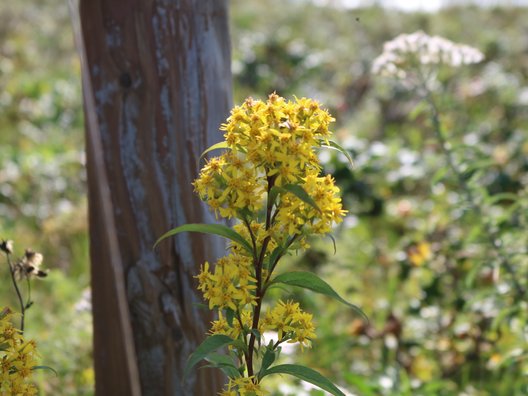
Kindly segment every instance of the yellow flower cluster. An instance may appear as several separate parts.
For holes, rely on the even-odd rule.
[[[25,341],[19,330],[14,327],[11,321],[13,315],[5,309],[0,315],[0,395],[30,396],[38,393],[37,389],[33,383],[29,382],[34,368],[37,364],[37,354],[34,340]]]
[[[265,224],[254,221],[249,222],[249,229],[246,224],[240,223],[233,225],[233,229],[247,240],[250,241],[251,239],[251,233],[255,241],[255,245],[259,247],[263,245],[264,240],[268,237],[274,236],[271,229],[267,231],[265,228]],[[244,255],[248,254],[240,244],[233,242],[230,247],[234,251],[240,254]],[[270,253],[277,247],[277,243],[274,240],[279,238],[274,238],[269,240],[269,242],[266,248],[266,256]]]
[[[228,255],[219,259],[212,269],[207,261],[197,276],[198,286],[210,308],[218,312],[218,319],[212,322],[210,335],[225,335],[237,341],[229,346],[231,352],[236,352],[239,363],[245,362],[247,375],[230,379],[221,396],[259,396],[265,394],[260,385],[261,377],[254,375],[253,360],[263,356],[260,351],[262,336],[266,331],[277,331],[277,339],[271,343],[274,351],[282,342],[299,343],[301,347],[309,347],[316,336],[311,314],[302,311],[298,303],[281,301],[261,316],[262,302],[277,262],[289,250],[307,247],[306,237],[311,234],[324,234],[330,232],[332,225],[341,222],[344,214],[338,189],[331,176],[321,176],[321,167],[314,149],[330,142],[329,124],[335,120],[313,100],[304,98],[288,101],[274,93],[264,102],[247,98],[244,104],[233,109],[227,123],[222,125],[225,141],[217,147],[227,149],[223,154],[208,161],[193,184],[196,192],[218,216],[241,220],[231,228],[239,235],[232,239]]]
[[[253,377],[239,377],[237,378],[230,378],[226,388],[221,392],[220,391],[219,396],[264,396],[269,394],[268,392],[261,388],[260,384],[255,381]]]
[[[277,217],[277,221],[273,229],[275,240],[280,243],[285,235],[300,234],[301,232],[313,234],[325,234],[331,231],[331,227],[333,223],[340,223],[346,211],[342,209],[341,200],[339,197],[339,188],[335,186],[333,178],[329,175],[322,177],[318,177],[316,172],[310,171],[303,179],[302,187],[314,201],[319,210],[308,204],[291,194],[287,194],[282,197],[278,210]]]
[[[279,301],[277,305],[266,313],[263,321],[265,330],[274,330],[278,332],[278,342],[287,341],[290,343],[300,342],[301,348],[304,346],[311,347],[310,340],[316,338],[315,327],[312,322],[313,315],[305,312],[300,309],[299,304],[291,301],[285,302]]]
[[[266,176],[270,177],[276,175],[276,185],[280,185],[297,182],[305,173],[307,169],[319,169],[318,160],[313,150],[314,146],[320,145],[319,139],[327,139],[331,134],[328,129],[329,124],[334,120],[327,111],[320,108],[317,102],[307,98],[298,99],[294,102],[290,102],[275,94],[271,94],[266,103],[248,98],[242,106],[235,107],[227,121],[221,128],[226,131],[224,136],[229,148],[234,151],[243,151],[252,164],[264,168]]]
[[[210,271],[208,261],[203,265],[200,274],[196,276],[199,282],[198,290],[202,291],[205,299],[209,301],[209,309],[217,308],[222,309],[229,308],[235,311],[240,307],[250,304],[255,304],[255,297],[252,291],[256,288],[254,274],[251,258],[236,254],[231,254],[221,258],[216,262],[214,273]]]
[[[252,312],[246,309],[240,312],[240,317],[234,318],[231,326],[223,314],[220,310],[218,320],[212,322],[212,325],[210,331],[211,334],[221,334],[226,335],[234,339],[238,339],[243,333],[243,326],[247,329],[251,327],[252,323]],[[260,327],[259,330],[263,330]]]
[[[238,211],[246,208],[251,211],[260,210],[263,201],[262,197],[264,193],[263,184],[257,174],[257,168],[251,164],[244,161],[241,155],[235,152],[230,151],[219,157],[212,158],[202,169],[199,177],[193,184],[201,199],[205,201],[216,213],[219,212],[222,217],[230,218],[237,215]]]
[[[281,187],[293,184],[300,186],[313,198],[319,210],[314,208],[293,194],[289,193],[281,194],[276,207],[278,220],[271,231],[273,239],[280,244],[290,235],[308,233],[324,234],[329,232],[332,224],[341,222],[344,211],[338,194],[339,190],[330,176],[318,177],[321,167],[314,149],[326,142],[331,135],[329,124],[335,119],[315,101],[305,98],[288,101],[275,94],[271,94],[266,102],[248,98],[243,105],[234,108],[223,129],[227,151],[219,157],[212,158],[203,168],[193,184],[201,199],[205,201],[215,213],[227,218],[237,217],[243,219],[248,212],[257,213],[263,209],[271,187]],[[300,237],[297,242],[302,242]]]

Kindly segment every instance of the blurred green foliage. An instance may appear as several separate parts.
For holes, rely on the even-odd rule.
[[[314,296],[303,294],[306,306],[317,313],[320,338],[315,343],[308,363],[360,395],[517,395],[528,394],[527,298],[528,128],[527,46],[517,32],[524,27],[528,9],[512,8],[453,7],[434,14],[390,12],[377,7],[344,11],[292,2],[271,1],[261,5],[240,1],[233,1],[234,67],[237,101],[248,95],[260,97],[276,89],[279,94],[315,97],[327,105],[337,119],[336,136],[355,158],[355,169],[347,167],[346,158],[322,151],[322,158],[342,188],[349,216],[337,234],[337,256],[328,240],[314,241],[312,250],[292,259],[292,266],[315,269],[342,293],[365,310],[371,321],[367,326],[354,313]],[[439,75],[439,85],[435,97],[457,170],[456,175],[447,165],[447,159],[434,132],[427,107],[412,93],[395,83],[371,75],[372,60],[383,51],[383,43],[400,34],[419,30],[473,46],[485,53],[486,60],[477,66],[465,67]],[[479,209],[475,211],[467,198],[468,189]],[[302,394],[301,388],[294,388],[289,394]]]
[[[0,10],[0,238],[15,240],[15,256],[21,256],[26,246],[42,252],[45,259],[43,266],[51,271],[44,281],[35,281],[32,288],[32,299],[36,302],[27,313],[26,334],[37,341],[43,364],[52,367],[58,372],[58,377],[46,370],[39,370],[36,375],[42,395],[87,395],[93,393],[93,374],[91,358],[91,319],[89,311],[77,304],[83,299],[83,291],[89,284],[83,129],[79,67],[73,44],[70,17],[65,3],[57,0],[34,2],[25,0],[14,2],[1,2]],[[0,260],[0,305],[18,309],[6,262],[4,256]]]
[[[291,266],[313,268],[343,295],[364,309],[372,321],[367,326],[348,309],[311,294],[295,291],[318,320],[318,337],[311,352],[299,356],[344,387],[360,395],[528,395],[527,299],[516,294],[511,281],[516,278],[526,289],[527,269],[528,71],[528,47],[523,37],[528,29],[528,9],[453,7],[435,14],[399,13],[376,7],[353,10],[339,10],[292,0],[257,2],[232,0],[231,9],[236,103],[250,95],[261,99],[274,90],[284,96],[310,96],[326,104],[337,119],[336,136],[355,158],[355,169],[349,169],[345,159],[331,152],[321,151],[322,158],[341,186],[349,214],[344,226],[337,230],[337,255],[329,240],[314,241],[312,249],[291,259]],[[38,341],[44,363],[60,372],[58,378],[41,370],[39,380],[43,394],[92,395],[93,375],[91,368],[91,319],[84,304],[89,281],[82,115],[79,72],[66,4],[57,0],[44,0],[37,3],[25,0],[0,4],[0,237],[14,239],[18,255],[27,246],[43,252],[50,276],[33,287],[35,306],[28,311],[27,334]],[[483,63],[443,76],[437,99],[445,129],[460,175],[451,173],[430,124],[429,115],[413,93],[370,75],[371,62],[382,50],[384,41],[419,29],[479,48],[487,57]],[[1,304],[15,306],[6,266],[0,260]],[[489,229],[500,238],[514,276],[503,268],[489,240]],[[483,212],[480,216],[470,209],[459,176],[467,183]],[[319,393],[280,383],[285,394]]]

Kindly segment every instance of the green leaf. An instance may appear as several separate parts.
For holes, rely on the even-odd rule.
[[[271,270],[272,266],[277,259],[283,254],[284,250],[285,249],[281,246],[277,246],[273,251],[271,255],[269,256],[268,261],[265,265],[266,265],[265,269],[270,270]]]
[[[233,370],[232,366],[220,363],[218,364],[207,364],[201,367],[202,368],[217,368],[221,370],[226,376],[233,378],[239,377],[242,375],[241,374],[238,369]]]
[[[490,327],[493,331],[497,331],[501,328],[500,327],[504,322],[506,319],[514,317],[518,313],[519,309],[518,307],[513,307],[501,310],[498,314],[493,320]]]
[[[267,201],[268,199],[268,206],[275,204],[276,199],[280,192],[284,192],[283,191],[280,187],[276,186],[275,186],[273,187],[272,187],[268,194]]]
[[[475,282],[483,266],[483,263],[474,263],[474,264],[466,275],[465,279],[464,280],[464,285],[469,288],[475,287],[474,286]]]
[[[415,121],[420,115],[428,110],[428,105],[424,102],[422,101],[415,105],[415,106],[408,115],[408,119],[411,121]]]
[[[444,179],[448,172],[448,168],[444,166],[445,167],[440,167],[433,175],[431,179],[430,184],[433,186],[440,182],[440,181]]]
[[[58,374],[56,370],[48,366],[42,365],[39,365],[31,367],[31,370],[48,370],[52,371],[55,375],[56,376],[58,377]]]
[[[258,344],[258,349],[259,347],[260,349],[262,340],[260,332],[256,329],[250,329],[250,333],[254,335],[256,340]]]
[[[189,371],[199,362],[213,352],[225,346],[233,343],[233,339],[225,335],[216,334],[208,337],[204,340],[190,356],[185,367],[184,371],[183,378],[187,378]]]
[[[399,370],[398,374],[399,374],[397,385],[401,392],[408,395],[412,395],[412,389],[410,379],[405,370]]]
[[[334,255],[336,255],[337,250],[336,247],[336,242],[334,237],[330,234],[325,234],[332,240],[333,244]]]
[[[227,144],[227,142],[223,141],[221,142],[220,142],[211,146],[204,151],[200,156],[200,160],[208,153],[214,150],[219,149],[227,149],[229,148]]]
[[[262,361],[261,367],[259,373],[259,378],[261,378],[266,374],[264,374],[274,361],[275,361],[276,357],[275,351],[269,348],[266,348]]]
[[[232,229],[224,225],[216,224],[186,224],[175,228],[162,235],[156,242],[153,247],[155,247],[162,241],[167,238],[182,232],[198,232],[207,234],[211,234],[221,236],[231,240],[239,244],[249,252],[253,254],[251,246],[244,238],[244,237]]]
[[[278,192],[283,193],[287,192],[294,195],[302,201],[308,204],[314,208],[318,211],[321,212],[320,208],[318,207],[316,203],[310,195],[306,192],[302,186],[295,184],[287,184],[280,187],[276,186],[272,188],[270,195],[273,195],[273,189],[276,189]]]
[[[430,381],[424,384],[422,390],[425,394],[434,395],[442,394],[442,391],[445,390],[446,383],[442,380],[436,380],[434,381]]]
[[[232,345],[237,349],[240,351],[242,351],[247,352],[248,348],[246,342],[240,339],[235,339],[237,340],[233,340]]]
[[[288,374],[317,386],[335,396],[345,396],[345,394],[336,387],[333,383],[316,371],[303,366],[290,364],[284,364],[282,365],[275,366],[266,370],[263,376],[273,374]]]
[[[327,145],[325,140],[321,140],[321,147],[332,149],[336,150],[343,154],[348,160],[352,168],[354,168],[354,162],[349,152],[337,143],[333,141],[328,140],[328,144]]]
[[[507,193],[499,193],[491,196],[485,200],[486,204],[491,205],[493,205],[502,201],[509,201],[509,203],[513,202],[517,202],[519,200],[519,196],[513,193],[509,193],[505,192]]]
[[[310,272],[294,271],[295,272],[290,272],[279,275],[274,278],[271,283],[281,283],[287,285],[300,287],[331,297],[347,305],[352,308],[364,318],[367,322],[369,321],[367,317],[360,308],[353,304],[346,301],[334,291],[332,287],[327,283],[316,275]]]
[[[227,322],[230,327],[233,327],[233,321],[235,316],[235,312],[232,309],[228,308],[226,310],[226,318]]]
[[[216,353],[214,353],[205,357],[205,360],[211,363],[211,366],[220,368],[228,377],[235,378],[240,376],[238,369],[234,364],[232,360],[229,356]]]
[[[249,223],[252,221],[250,221],[254,216],[253,212],[251,211],[246,207],[237,210],[237,214],[239,217],[240,218],[245,220],[249,222]]]

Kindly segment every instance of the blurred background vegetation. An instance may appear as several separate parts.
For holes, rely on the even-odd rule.
[[[321,159],[340,184],[349,216],[336,231],[337,255],[329,239],[313,241],[311,250],[292,257],[288,265],[315,270],[349,300],[362,307],[372,322],[367,325],[345,307],[303,292],[295,295],[317,318],[318,336],[313,349],[298,356],[351,392],[363,395],[528,395],[528,299],[514,288],[515,280],[525,287],[528,271],[527,193],[528,177],[528,8],[451,5],[434,13],[396,11],[377,6],[341,10],[334,2],[309,2],[297,0],[269,0],[265,2],[231,0],[235,102],[250,96],[263,99],[270,93],[314,97],[330,109],[337,121],[334,129],[338,140],[355,158],[355,169],[349,169],[344,158],[331,152],[321,152]],[[43,253],[50,276],[32,287],[35,304],[28,312],[27,334],[38,341],[44,364],[55,368],[58,376],[39,370],[38,381],[43,395],[93,395],[93,372],[91,368],[91,334],[82,105],[78,64],[66,4],[60,0],[1,2],[0,8],[0,238],[13,239],[19,256],[27,246]],[[420,30],[479,48],[486,56],[485,62],[440,77],[438,100],[444,126],[459,174],[450,171],[427,114],[414,95],[396,84],[371,76],[372,60],[382,52],[383,43],[400,34]],[[0,263],[0,305],[16,306],[4,259]],[[280,393],[294,395],[321,394],[297,384],[280,384]],[[466,190],[470,188],[482,213],[476,214],[466,200]],[[502,243],[502,259],[490,243],[489,232]],[[505,256],[510,272],[500,263]]]

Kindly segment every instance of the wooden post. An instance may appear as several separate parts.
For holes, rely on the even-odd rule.
[[[94,320],[94,354],[97,395],[215,395],[223,384],[223,378],[214,370],[199,370],[184,382],[181,375],[187,357],[204,338],[211,318],[195,306],[200,299],[192,278],[202,261],[223,255],[224,242],[195,234],[182,235],[162,243],[155,251],[152,247],[157,238],[171,228],[187,223],[215,221],[196,197],[190,183],[197,176],[200,152],[222,138],[218,128],[228,114],[231,102],[230,46],[227,16],[227,0],[80,0],[80,11],[85,55],[84,81],[87,134],[87,155]]]

